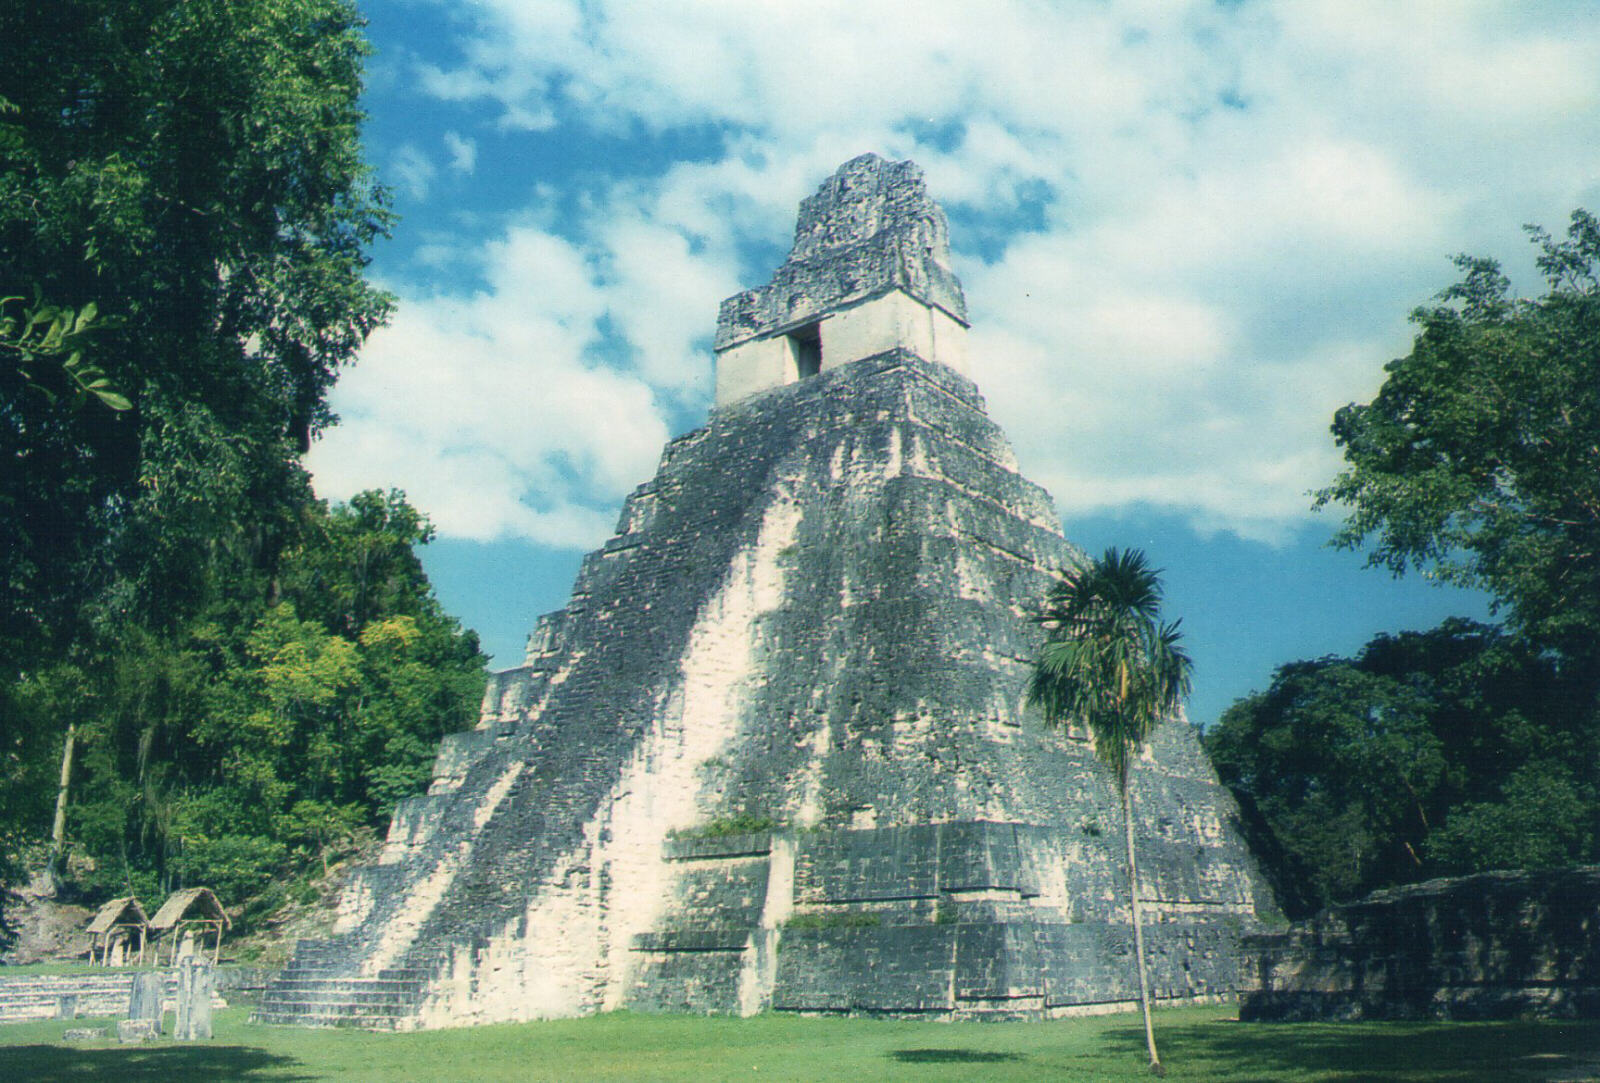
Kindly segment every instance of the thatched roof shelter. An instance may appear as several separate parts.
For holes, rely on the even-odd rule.
[[[220,921],[223,928],[231,927],[231,923],[216,896],[209,888],[197,887],[179,890],[170,895],[150,921],[150,927],[154,932],[163,933],[171,930],[182,922],[194,920]]]
[[[165,901],[150,922],[151,931],[169,945],[169,961],[175,961],[184,939],[192,939],[195,949],[202,951],[206,934],[213,935],[212,955],[214,962],[220,955],[220,944],[223,931],[231,926],[231,922],[215,894],[209,888],[197,887],[176,891]],[[160,946],[158,942],[156,960],[160,962]]]
[[[128,896],[110,900],[101,907],[85,930],[92,935],[103,935],[118,926],[149,927],[150,921],[136,897]]]
[[[103,964],[113,966],[113,954],[117,965],[124,961],[132,943],[137,942],[140,962],[142,963],[146,937],[150,922],[137,898],[133,896],[114,898],[102,906],[86,928],[90,938],[90,961],[94,962],[97,951]]]

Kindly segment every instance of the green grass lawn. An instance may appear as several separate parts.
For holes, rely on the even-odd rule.
[[[749,1019],[614,1014],[584,1019],[402,1034],[250,1026],[245,1007],[219,1012],[214,1042],[120,1047],[113,1041],[63,1044],[61,1034],[69,1026],[103,1025],[86,1020],[0,1026],[0,1080],[476,1080],[673,1081],[772,1080],[823,1081],[1064,1080],[1145,1080],[1143,1042],[1137,1014],[1041,1023],[938,1023],[766,1016]],[[1239,1024],[1227,1007],[1173,1009],[1157,1014],[1158,1036],[1171,1079],[1269,1083],[1308,1081],[1402,1080],[1435,1083],[1600,1080],[1600,1022],[1518,1022],[1479,1024]]]

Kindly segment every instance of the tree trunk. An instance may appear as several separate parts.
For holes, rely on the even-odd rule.
[[[50,847],[47,862],[47,876],[53,893],[58,894],[61,888],[60,866],[65,844],[65,824],[68,796],[75,742],[75,723],[69,721],[63,751],[57,798],[54,815]]]
[[[1122,809],[1124,815],[1132,922],[1134,934],[1141,1007],[1151,1071],[1158,1076],[1164,1076],[1165,1072],[1160,1062],[1155,1042],[1151,1014],[1149,985],[1142,922],[1142,915],[1127,764],[1124,764],[1120,785]]]

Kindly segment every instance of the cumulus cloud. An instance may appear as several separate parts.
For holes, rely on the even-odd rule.
[[[499,129],[608,146],[648,133],[655,159],[584,173],[562,216],[512,207],[484,253],[474,238],[417,252],[423,270],[481,258],[481,291],[451,293],[400,283],[404,307],[335,396],[346,422],[317,453],[319,484],[350,487],[375,458],[408,463],[442,531],[476,537],[519,534],[552,544],[593,545],[621,492],[648,473],[669,419],[702,409],[710,396],[708,341],[719,299],[771,271],[749,255],[786,247],[796,203],[840,162],[866,149],[919,160],[952,217],[957,266],[969,293],[975,375],[1030,474],[1049,485],[1067,515],[1147,506],[1184,514],[1198,527],[1270,538],[1303,520],[1312,490],[1338,467],[1326,430],[1334,408],[1375,391],[1384,361],[1408,348],[1406,312],[1449,281],[1448,255],[1461,249],[1522,258],[1521,222],[1559,224],[1570,208],[1600,196],[1590,150],[1600,114],[1600,25],[1579,6],[1312,0],[1295,4],[1142,1],[1067,5],[929,0],[915,7],[844,0],[801,3],[473,0],[447,55],[417,60],[413,84],[438,100],[489,108]],[[425,192],[437,167],[410,145],[391,164],[399,184]],[[479,143],[455,130],[443,136],[452,170],[473,172]],[[674,136],[710,132],[695,151],[672,157]]]
[[[342,422],[320,440],[307,459],[321,494],[339,499],[367,487],[399,485],[430,515],[441,534],[480,540],[519,536],[557,547],[585,547],[607,531],[615,519],[617,499],[650,470],[668,433],[649,387],[637,377],[593,359],[607,302],[605,291],[583,250],[534,226],[518,226],[485,250],[481,271],[488,286],[474,295],[410,297],[392,324],[376,333],[363,351],[360,364],[341,380],[335,400]]]

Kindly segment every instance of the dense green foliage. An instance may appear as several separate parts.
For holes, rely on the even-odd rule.
[[[1220,775],[1270,830],[1271,840],[1259,850],[1268,858],[1283,905],[1293,916],[1382,887],[1442,875],[1511,867],[1543,867],[1596,859],[1600,796],[1594,765],[1600,761],[1600,736],[1586,679],[1566,678],[1550,658],[1504,630],[1455,619],[1432,631],[1377,637],[1356,657],[1289,663],[1278,670],[1269,689],[1236,702],[1203,738]]]
[[[330,512],[311,504],[302,536],[281,560],[278,594],[225,595],[169,634],[134,628],[96,676],[63,666],[21,683],[21,699],[41,720],[63,705],[79,719],[79,760],[69,833],[77,852],[93,860],[79,880],[103,893],[132,890],[151,899],[178,885],[208,884],[232,904],[253,900],[256,910],[279,900],[282,878],[338,855],[371,834],[399,798],[424,789],[437,740],[473,722],[483,679],[475,639],[438,609],[412,547],[427,538],[427,527],[398,496],[367,493]]]
[[[191,608],[206,578],[192,574],[214,548],[234,548],[249,563],[270,568],[292,528],[288,510],[304,499],[295,454],[329,418],[323,401],[337,370],[385,315],[390,302],[362,279],[365,246],[386,227],[386,211],[361,159],[358,99],[364,44],[354,7],[345,0],[65,0],[0,6],[0,95],[12,108],[0,117],[0,297],[43,298],[47,309],[98,312],[104,328],[92,344],[93,363],[132,409],[118,412],[70,393],[65,365],[30,368],[0,350],[0,527],[8,541],[0,552],[0,673],[63,655],[103,616],[107,589],[117,584],[114,614],[151,625]]]
[[[1369,547],[1371,564],[1488,590],[1507,619],[1504,630],[1453,620],[1430,632],[1377,637],[1355,659],[1327,658],[1281,666],[1269,688],[1234,705],[1205,739],[1220,772],[1255,818],[1287,909],[1294,914],[1395,883],[1493,868],[1549,866],[1600,858],[1600,377],[1600,221],[1579,210],[1564,241],[1532,228],[1549,291],[1537,300],[1515,299],[1495,262],[1461,256],[1464,279],[1413,317],[1420,328],[1410,354],[1388,364],[1386,381],[1373,402],[1339,410],[1332,429],[1349,465],[1317,501],[1349,508],[1337,545]]]
[[[1536,301],[1511,297],[1508,281],[1491,259],[1459,257],[1465,278],[1442,294],[1441,304],[1413,313],[1420,330],[1410,354],[1387,365],[1387,380],[1371,404],[1345,406],[1336,416],[1332,430],[1349,466],[1317,500],[1347,506],[1350,515],[1337,541],[1349,548],[1371,543],[1370,561],[1399,573],[1416,567],[1447,582],[1487,589],[1507,611],[1514,631],[1583,665],[1600,661],[1600,221],[1582,210],[1574,213],[1565,242],[1533,229],[1549,291]]]
[[[291,879],[369,835],[398,798],[421,789],[437,737],[472,720],[482,675],[475,639],[439,610],[414,551],[430,528],[397,494],[366,494],[332,510],[315,498],[298,457],[331,418],[324,399],[339,369],[388,313],[391,299],[365,281],[366,247],[388,227],[384,196],[361,157],[359,93],[366,44],[351,0],[62,0],[0,6],[0,456],[0,859],[14,878],[18,852],[47,838],[67,725],[77,741],[66,833],[78,886],[93,895],[134,890],[153,905],[170,887],[207,883],[230,905],[268,906]]]

